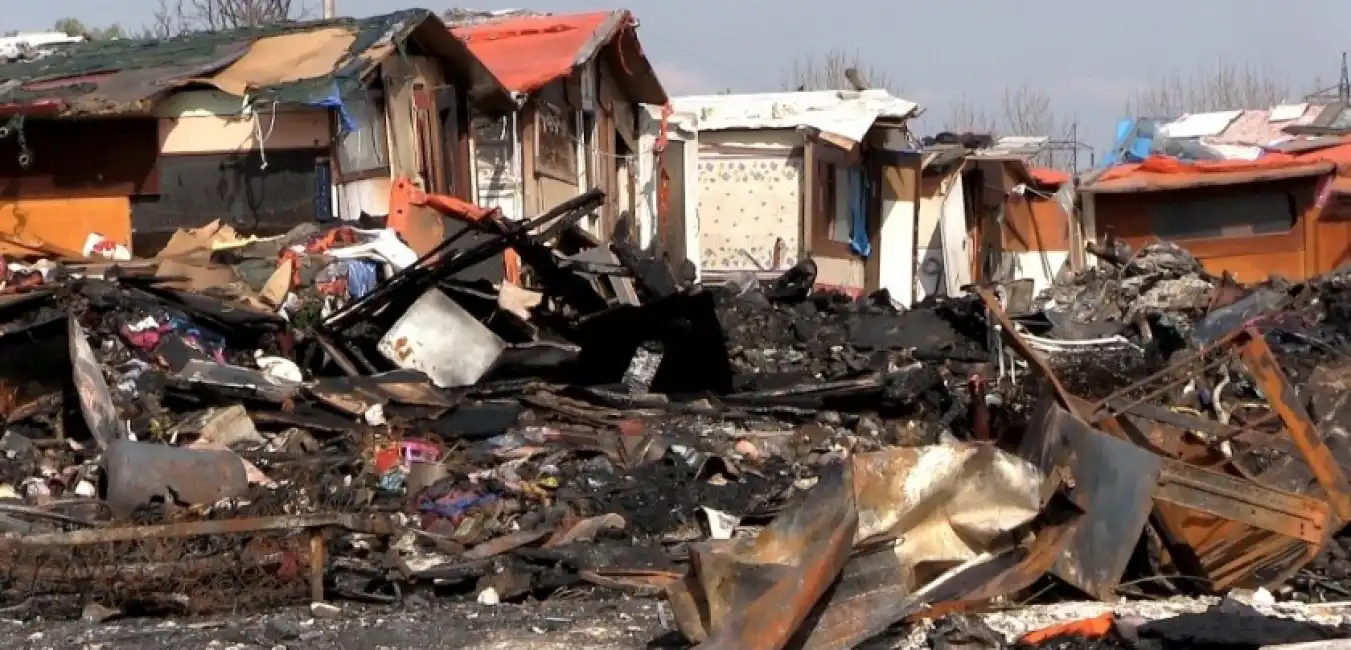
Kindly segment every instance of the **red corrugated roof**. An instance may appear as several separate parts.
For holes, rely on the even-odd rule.
[[[594,12],[555,16],[535,16],[515,18],[490,23],[453,28],[451,33],[465,41],[469,48],[509,90],[524,93],[535,91],[553,81],[570,74],[579,54],[603,24],[613,16],[613,12]]]

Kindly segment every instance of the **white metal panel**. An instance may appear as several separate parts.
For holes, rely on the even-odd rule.
[[[1224,159],[1233,160],[1242,160],[1255,161],[1267,152],[1263,147],[1213,142],[1207,138],[1203,138],[1200,143],[1206,148]]]
[[[1278,122],[1294,120],[1303,117],[1307,111],[1310,104],[1306,103],[1286,104],[1278,105],[1271,108],[1268,118],[1268,122]]]
[[[911,304],[914,299],[915,241],[914,237],[916,205],[913,201],[882,200],[882,222],[877,253],[881,256],[879,262],[879,287],[887,290],[895,301],[905,305]]]
[[[379,341],[378,348],[382,355],[401,368],[422,371],[437,387],[446,388],[472,385],[491,369],[506,347],[505,342],[440,290],[433,288],[423,294]]]
[[[1032,279],[1034,283],[1033,296],[1039,295],[1042,291],[1049,289],[1056,275],[1069,261],[1069,251],[1030,251],[1029,252],[1011,253],[1014,257],[1013,279]]]
[[[637,194],[635,201],[635,218],[639,232],[638,246],[646,248],[652,245],[656,237],[657,193],[658,182],[656,165],[657,161],[655,150],[658,133],[661,127],[659,119],[655,125],[649,111],[639,111],[638,116],[639,140],[638,145],[640,153],[637,157],[637,166],[634,186]]]
[[[1172,122],[1163,125],[1159,127],[1160,134],[1166,137],[1182,139],[1217,135],[1222,132],[1235,120],[1243,114],[1243,110],[1230,110],[1186,115]]]
[[[881,233],[878,237],[878,250],[874,253],[882,256],[878,261],[878,283],[899,303],[909,305],[915,298],[915,201],[899,201],[886,199],[882,201],[882,224]]]
[[[941,235],[943,274],[946,285],[947,296],[959,295],[961,287],[971,283],[972,242],[968,238],[968,232],[966,224],[966,205],[963,185],[959,174],[948,188],[941,210]]]
[[[690,96],[672,98],[674,111],[696,115],[698,129],[704,131],[734,129],[793,129],[809,126],[840,135],[856,141],[861,140],[879,116],[903,119],[917,116],[921,111],[919,104],[891,96],[886,90],[871,89],[863,91],[828,91]]]

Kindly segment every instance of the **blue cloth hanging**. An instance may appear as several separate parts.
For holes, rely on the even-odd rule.
[[[870,183],[863,170],[858,168],[850,168],[848,172],[848,203],[851,215],[850,247],[853,253],[861,257],[868,258],[871,253],[871,247],[868,235],[868,199],[871,194],[869,187]]]

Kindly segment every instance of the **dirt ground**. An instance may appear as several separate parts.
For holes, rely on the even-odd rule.
[[[471,603],[444,604],[414,599],[415,603],[401,608],[341,604],[342,612],[333,619],[315,618],[308,608],[289,609],[263,615],[192,620],[125,620],[102,623],[40,621],[24,622],[0,621],[0,647],[28,650],[85,650],[199,648],[242,650],[283,648],[292,649],[410,650],[438,647],[468,650],[574,650],[581,648],[604,650],[675,647],[662,623],[670,620],[669,610],[659,614],[657,601],[642,599],[565,601],[487,606]]]

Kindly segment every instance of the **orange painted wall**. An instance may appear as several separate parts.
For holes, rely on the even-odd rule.
[[[1288,191],[1300,198],[1295,226],[1287,233],[1281,234],[1174,241],[1197,257],[1209,272],[1218,275],[1226,271],[1235,274],[1240,281],[1249,282],[1264,280],[1271,275],[1280,275],[1291,280],[1302,280],[1324,270],[1317,256],[1307,254],[1318,217],[1315,205],[1317,178],[1304,178],[1270,182],[1273,190]],[[1149,209],[1155,202],[1212,196],[1221,193],[1235,191],[1233,187],[1222,186],[1170,191],[1121,194],[1098,194],[1094,196],[1097,239],[1103,242],[1109,234],[1126,241],[1134,250],[1157,241],[1149,223]]]
[[[131,210],[129,197],[96,197],[69,199],[32,199],[0,201],[0,231],[6,239],[16,239],[26,243],[43,243],[76,253],[82,250],[89,234],[96,232],[118,243],[131,247]],[[0,240],[0,253],[12,255],[33,253],[29,249]]]

